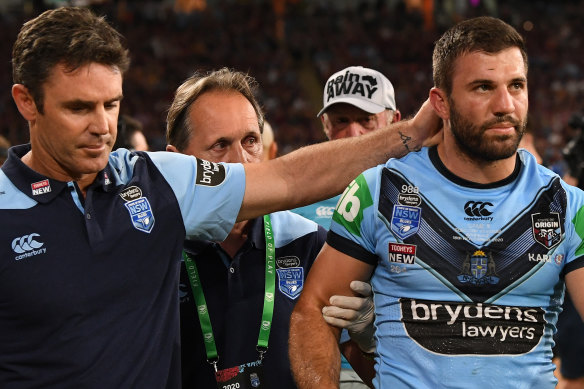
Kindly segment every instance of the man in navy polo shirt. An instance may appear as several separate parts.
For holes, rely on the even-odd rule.
[[[310,203],[337,193],[357,172],[386,158],[388,154],[403,155],[409,149],[420,147],[424,139],[439,126],[435,116],[428,108],[407,125],[390,127],[382,134],[357,141],[315,146],[268,163],[222,165],[172,153],[129,152],[123,149],[111,152],[115,140],[123,77],[129,62],[119,34],[103,20],[85,9],[67,7],[48,11],[24,24],[13,47],[13,99],[30,128],[30,144],[12,147],[0,173],[0,388],[178,388],[180,384],[180,362],[177,290],[180,254],[185,237],[222,241],[238,220],[247,220],[266,213]],[[368,150],[367,156],[357,154],[362,149]]]
[[[326,230],[314,222],[287,211],[269,213],[269,221],[259,217],[237,223],[223,242],[201,241],[185,241],[185,260],[181,268],[180,300],[181,322],[181,347],[183,388],[210,388],[217,385],[248,388],[254,383],[267,388],[296,388],[291,374],[288,356],[288,338],[290,314],[302,290],[305,278],[326,237]],[[262,130],[265,123],[263,113],[254,96],[255,80],[242,73],[224,68],[204,75],[197,72],[181,85],[169,110],[167,132],[168,151],[180,152],[215,162],[259,163],[263,158]],[[266,223],[270,223],[276,251],[270,259],[266,246]],[[269,335],[265,340],[258,335],[264,322],[269,322]],[[188,269],[197,270],[198,282],[190,282]],[[210,354],[204,345],[212,343],[217,353]],[[263,311],[273,304],[272,314],[264,318]],[[199,316],[201,305],[209,316]],[[271,267],[272,277],[266,276],[266,266]],[[175,121],[176,117],[185,117],[184,122]],[[266,293],[273,296],[271,301],[265,299]],[[205,317],[209,318],[210,324],[205,325]]]

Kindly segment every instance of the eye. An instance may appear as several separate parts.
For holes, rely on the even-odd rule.
[[[227,143],[223,141],[218,141],[220,142],[217,142],[211,146],[211,150],[216,151],[221,151],[227,148]]]
[[[257,138],[253,136],[248,136],[244,141],[245,144],[249,145],[253,145],[257,143],[258,141],[258,139]]]
[[[523,82],[515,82],[511,84],[511,88],[519,90],[521,90],[525,88],[525,83]]]
[[[119,106],[119,102],[115,101],[117,102],[106,103],[105,105],[105,109],[107,110],[111,110],[117,108]]]

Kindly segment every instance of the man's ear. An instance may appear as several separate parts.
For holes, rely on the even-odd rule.
[[[450,115],[450,109],[448,100],[445,92],[441,89],[433,87],[430,91],[429,95],[431,104],[437,114],[444,120],[448,120]]]
[[[34,100],[27,87],[22,84],[14,84],[12,87],[12,96],[19,111],[24,118],[28,121],[34,121],[39,113]]]
[[[321,122],[323,129],[324,132],[328,140],[330,140],[332,135],[329,128],[327,128],[326,122],[325,115],[327,115],[325,111],[320,117]]]
[[[169,152],[177,152],[177,153],[179,152],[177,148],[173,145],[169,144],[166,147],[166,151]]]

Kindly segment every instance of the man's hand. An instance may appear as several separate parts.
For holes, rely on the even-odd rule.
[[[434,110],[428,98],[423,104],[412,120],[412,125],[414,129],[414,133],[418,135],[419,138],[423,139],[421,146],[426,147],[434,146],[442,141],[443,131],[443,121]]]
[[[332,306],[325,306],[322,310],[324,320],[329,324],[337,327],[347,329],[352,340],[356,342],[361,350],[367,353],[371,353],[375,351],[374,327],[373,325],[374,317],[374,305],[372,297],[372,291],[370,283],[359,281],[351,281],[350,288],[360,296],[344,296],[334,295],[330,297],[329,302]]]

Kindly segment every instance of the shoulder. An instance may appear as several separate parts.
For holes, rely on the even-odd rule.
[[[317,234],[321,229],[324,231],[318,224],[308,219],[290,211],[281,211],[281,212],[270,213],[270,217],[274,234],[276,247],[281,247],[307,235],[312,234]]]

